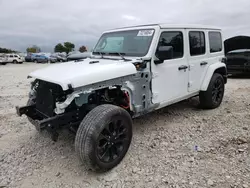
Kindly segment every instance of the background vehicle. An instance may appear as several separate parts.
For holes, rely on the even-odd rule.
[[[91,56],[91,53],[90,52],[86,52],[82,53],[78,52],[80,53],[74,53],[70,55],[67,57],[67,61],[71,61],[76,60],[84,59]]]
[[[6,65],[7,63],[7,59],[5,55],[4,54],[0,54],[0,65]]]
[[[40,55],[36,54],[36,55],[31,56],[32,61],[36,63],[48,63],[49,61],[49,57],[48,57],[44,55]]]
[[[231,75],[239,74],[250,73],[250,49],[239,49],[241,50],[236,50],[228,52],[226,56],[227,58],[227,62],[226,60],[228,74],[233,74]]]
[[[67,60],[68,59],[64,56],[55,54],[51,56],[51,57],[55,58],[57,62],[66,62]]]
[[[200,106],[205,109],[213,109],[219,107],[223,99],[225,86],[227,82],[227,75],[226,66],[223,62],[224,54],[224,48],[220,29],[198,26],[176,26],[164,24],[151,25],[122,28],[105,32],[99,40],[90,58],[83,59],[78,61],[55,65],[38,70],[28,75],[35,80],[32,84],[27,107],[16,107],[18,115],[26,114],[30,122],[39,130],[45,129],[51,132],[53,141],[58,138],[58,128],[67,127],[76,132],[75,149],[81,160],[93,170],[108,170],[119,164],[125,155],[130,145],[132,137],[132,119],[169,105],[199,95]]]
[[[58,61],[57,57],[55,57],[51,55],[51,56],[48,57],[48,62],[51,63],[56,63]]]
[[[28,53],[26,57],[25,55],[25,62],[32,62],[33,61],[32,56],[33,58],[34,54],[30,53],[29,54]]]
[[[19,55],[15,54],[6,54],[7,62],[7,63],[22,64],[24,62],[24,58]]]

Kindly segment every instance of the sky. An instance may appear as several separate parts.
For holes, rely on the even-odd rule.
[[[154,0],[105,0],[93,0],[91,1],[83,0],[0,0],[0,47],[10,48],[16,50],[24,52],[26,48],[33,45],[37,45],[44,51],[51,52],[56,44],[67,41],[74,43],[78,49],[81,45],[86,45],[89,50],[94,46],[103,31],[119,27],[153,23],[195,24],[210,25],[219,27],[223,29],[224,39],[238,35],[245,35],[250,36],[250,0]]]

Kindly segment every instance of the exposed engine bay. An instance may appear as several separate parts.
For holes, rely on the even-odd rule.
[[[62,90],[61,86],[51,83],[39,80],[35,80],[31,85],[31,90],[29,94],[30,101],[28,104],[28,106],[18,109],[20,115],[25,114],[32,118],[33,123],[39,130],[45,128],[50,129],[50,132],[54,132],[53,136],[55,141],[58,135],[55,130],[65,125],[70,125],[69,127],[74,127],[75,132],[81,121],[87,113],[97,106],[103,104],[111,104],[119,106],[131,113],[129,107],[130,107],[129,94],[125,91],[121,90],[121,86],[113,86],[108,88],[104,88],[86,93],[82,93],[74,95],[74,90],[72,89],[65,91]],[[64,104],[70,97],[68,96],[74,96],[73,100],[66,107],[63,111],[63,113],[59,113],[56,111],[57,105]]]
[[[125,109],[129,110],[129,94],[121,89],[121,86],[113,86],[111,87],[97,90],[85,93],[76,94],[71,103],[65,109],[66,112],[77,109],[85,108],[88,112],[89,111],[96,106],[102,104],[111,104],[119,106]],[[74,91],[72,90],[63,91],[61,87],[58,85],[40,80],[36,80],[32,85],[32,89],[30,95],[33,98],[35,98],[36,108],[47,116],[51,117],[56,114],[61,114],[55,112],[56,104],[61,104],[67,99],[69,95],[74,94]]]

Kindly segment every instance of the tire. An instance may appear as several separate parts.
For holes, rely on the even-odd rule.
[[[200,104],[202,108],[207,109],[214,109],[220,106],[221,103],[223,99],[225,87],[223,76],[221,74],[215,73],[212,77],[208,86],[207,91],[201,91],[199,95]]]
[[[13,64],[17,64],[18,63],[17,60],[13,60]]]
[[[8,63],[1,63],[1,65],[6,65]]]
[[[86,115],[86,116],[82,121],[77,131],[75,141],[75,148],[76,152],[82,161],[91,169],[95,171],[106,171],[111,169],[120,163],[126,154],[131,142],[132,138],[132,121],[131,117],[127,111],[117,106],[106,104],[96,107]]]

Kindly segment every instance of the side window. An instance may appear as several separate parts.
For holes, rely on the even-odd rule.
[[[213,53],[222,51],[222,40],[221,33],[219,32],[209,32],[209,41],[210,49],[210,53]]]
[[[166,46],[170,48],[172,48],[173,51],[172,58],[168,58],[170,59],[174,59],[183,57],[184,52],[183,33],[179,31],[170,31],[166,32],[162,32],[161,36],[160,37],[157,49],[162,46]],[[157,55],[157,50],[156,52],[156,57]]]
[[[16,55],[14,55],[14,57],[19,57]]]
[[[8,56],[12,58],[13,58],[13,55]]]
[[[195,56],[205,54],[206,49],[205,44],[205,36],[204,32],[198,31],[190,31],[189,34],[190,53],[191,56]]]

